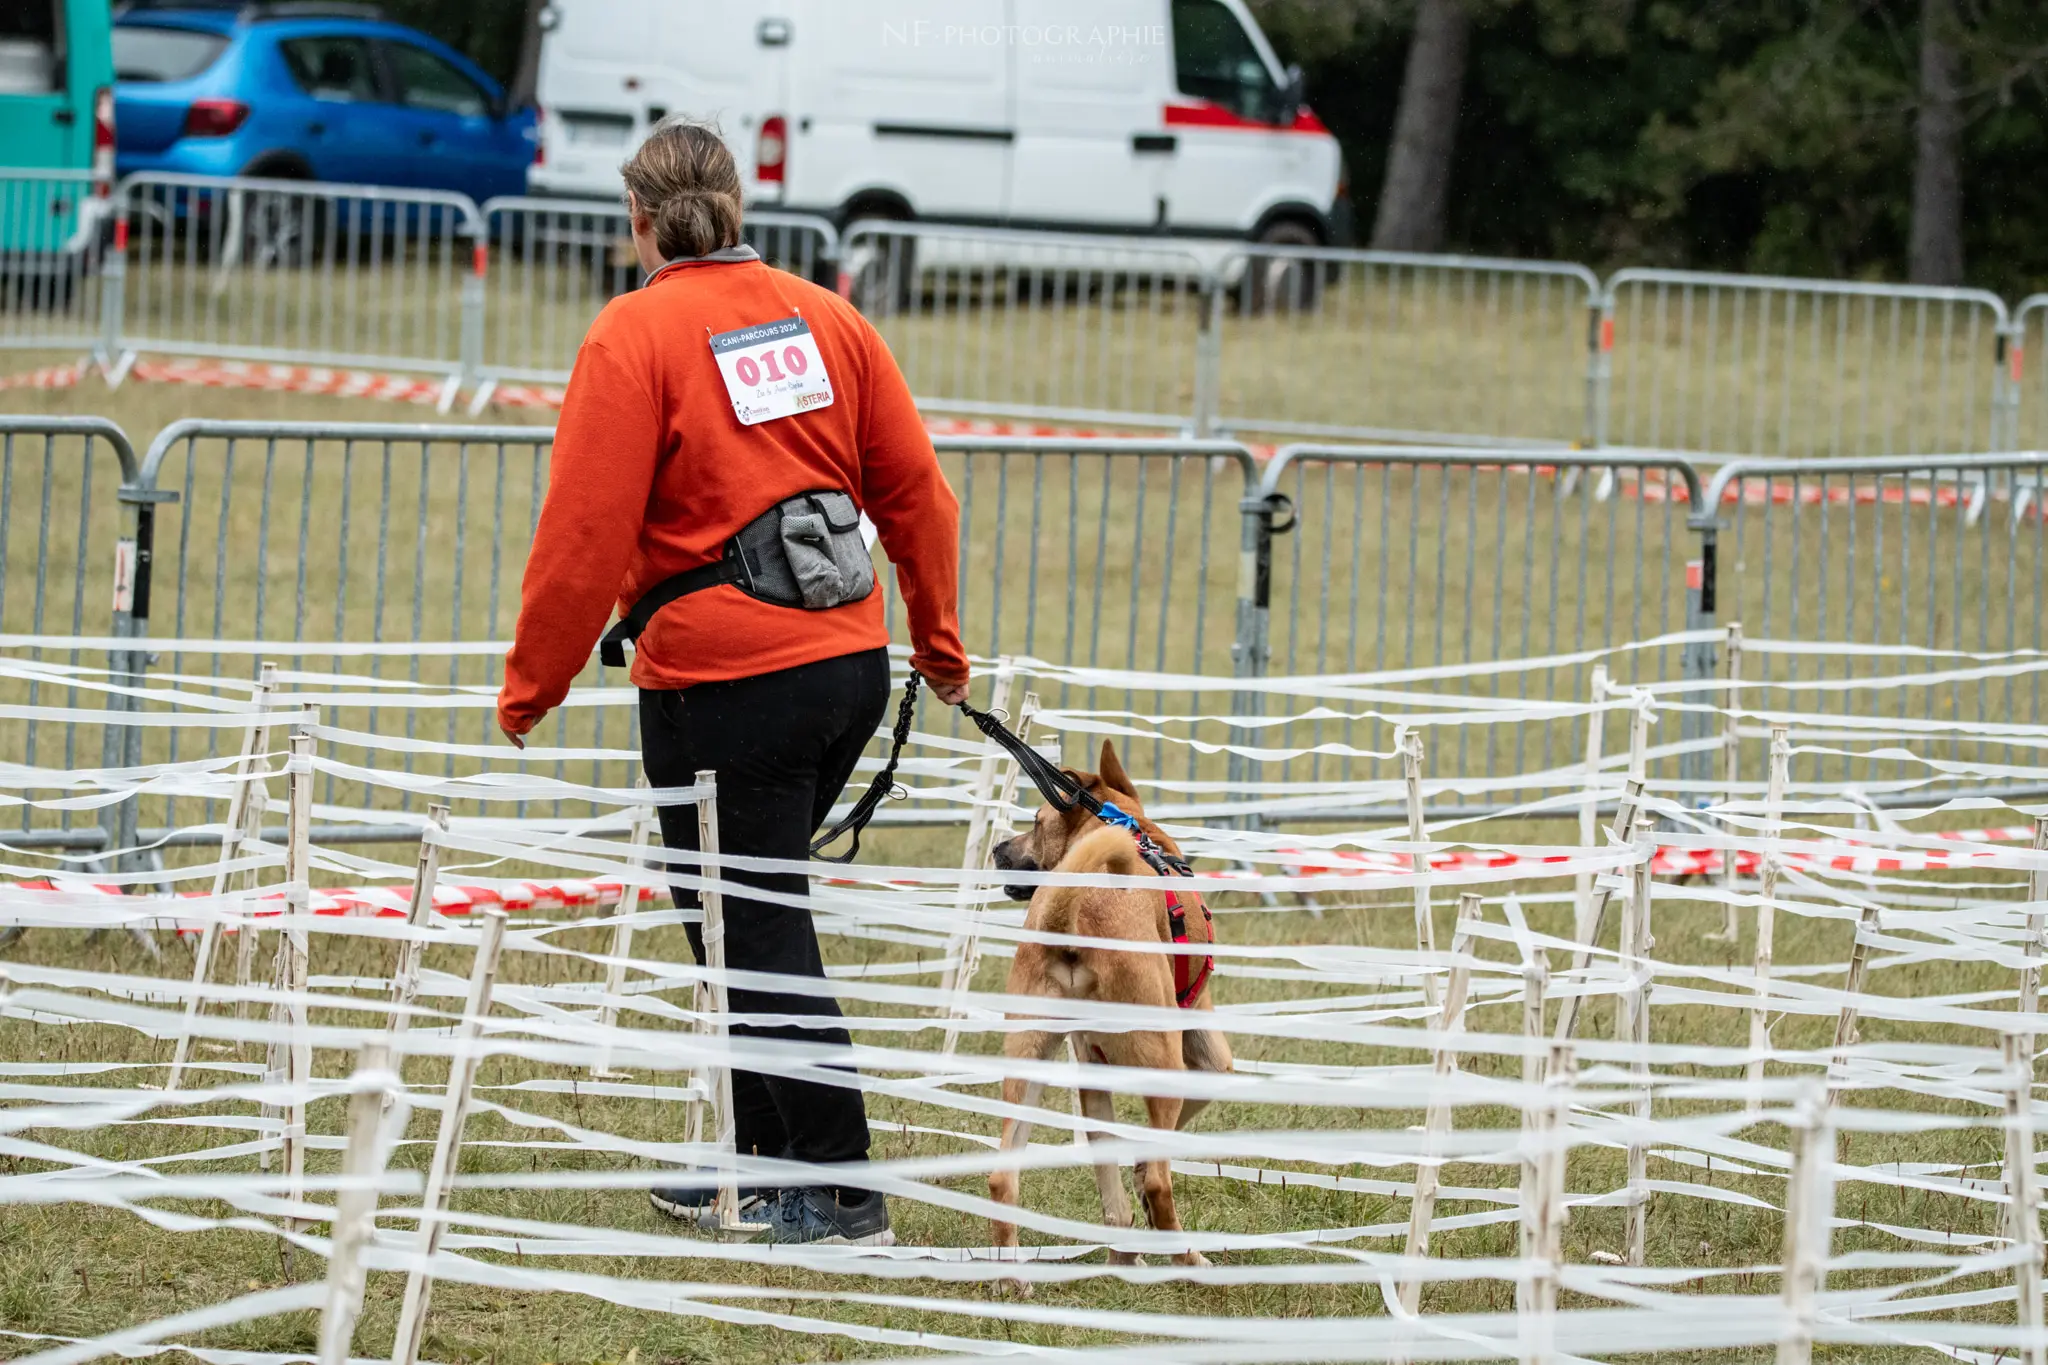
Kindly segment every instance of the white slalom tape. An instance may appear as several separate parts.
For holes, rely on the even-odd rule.
[[[2015,1237],[2008,1190],[2042,1119],[2029,1072],[2005,1058],[2047,1030],[2014,1008],[2047,951],[2037,927],[2048,901],[2048,726],[1898,715],[1897,699],[2048,670],[2033,653],[1961,655],[1744,640],[1747,652],[1835,657],[1845,677],[1740,686],[1648,676],[1589,705],[1479,696],[1497,675],[1593,664],[1644,671],[1707,631],[1556,657],[1311,678],[1199,679],[1013,661],[1020,692],[1062,685],[1215,697],[1216,714],[1041,710],[1043,730],[1122,745],[1153,810],[1199,867],[1166,885],[1210,899],[1219,942],[1146,951],[1214,957],[1213,1010],[1011,993],[1000,970],[1023,955],[1130,951],[1091,920],[1064,934],[1029,927],[1000,884],[1158,891],[1157,877],[991,871],[959,856],[848,867],[626,844],[633,807],[701,802],[708,787],[650,790],[568,778],[557,765],[633,761],[603,744],[516,751],[369,733],[336,723],[337,707],[436,714],[488,708],[489,690],[280,669],[268,711],[243,680],[165,673],[144,684],[11,651],[91,646],[53,636],[0,640],[0,677],[72,688],[87,705],[0,707],[0,718],[142,728],[146,756],[173,733],[270,730],[269,753],[101,767],[0,763],[0,802],[32,832],[138,804],[186,816],[151,848],[58,853],[0,833],[0,931],[26,931],[28,950],[0,960],[0,1230],[23,1208],[86,1204],[136,1224],[138,1237],[274,1238],[331,1280],[245,1294],[149,1322],[106,1289],[90,1336],[9,1323],[15,1358],[59,1363],[183,1350],[220,1365],[281,1365],[304,1355],[189,1346],[199,1334],[316,1307],[336,1333],[327,1358],[384,1351],[352,1330],[369,1271],[438,1284],[412,1317],[434,1353],[433,1301],[549,1292],[771,1333],[790,1357],[822,1335],[874,1352],[1096,1361],[1564,1360],[1774,1348],[1783,1338],[1990,1361],[2048,1345],[2014,1300],[2040,1242]],[[1403,779],[1303,781],[1271,766],[1311,757],[1397,765],[1397,726],[1447,756],[1462,732],[1637,714],[1654,697],[1660,724],[1593,763],[1500,774],[1424,773],[1416,826],[1284,828],[1303,809],[1403,807]],[[646,1188],[831,1182],[884,1192],[918,1245],[795,1248],[681,1233],[643,1213]],[[871,1160],[829,1170],[719,1145],[718,1076],[738,1070],[860,1089],[870,1106]],[[699,921],[714,935],[756,903],[806,905],[828,944],[822,981],[696,966],[674,928]],[[406,1054],[404,1102],[441,1116],[435,1191],[366,1135],[396,1072],[349,1069],[366,1046]],[[146,925],[234,936],[211,975],[77,954],[81,930]],[[932,808],[990,811],[982,743],[919,732],[901,773]],[[1096,1218],[1094,1173],[1156,1163],[1172,1174],[1181,1228]],[[1240,1054],[1231,1072],[1117,1066],[1103,1047],[1200,1025]],[[1208,1103],[1189,1130],[1069,1108],[1047,1088]],[[1783,783],[1717,781],[1724,733],[1751,744],[1785,724]],[[1696,930],[1754,921],[1766,885],[1782,948],[1765,975]],[[432,857],[380,856],[330,839],[366,824],[419,829]],[[750,1007],[762,991],[844,1007],[851,1050],[812,1037],[820,1016]],[[1631,916],[1626,951],[1575,917],[1579,878]],[[1417,947],[1415,898],[1443,913],[1473,893],[1450,950]],[[951,990],[961,904],[975,904],[980,975]],[[1958,787],[2043,788],[2014,808],[1977,796],[1874,807]],[[283,942],[278,974],[235,976],[226,959]],[[189,640],[154,648],[259,658],[277,647]],[[220,821],[238,792],[264,820],[238,841]],[[398,648],[292,645],[334,666]],[[1028,1171],[1021,1207],[988,1196],[997,1171]],[[1076,1034],[1076,1054],[1014,1050],[1035,1033]],[[1651,1264],[1625,1265],[1627,1218],[1647,1227]],[[1573,1234],[1508,1256],[1523,1222]],[[1500,802],[1506,814],[1430,818],[1431,805]],[[764,873],[808,876],[808,897],[752,885]],[[1688,1228],[1752,1228],[1689,1254]],[[1582,842],[1567,815],[1622,805]],[[1279,714],[1234,716],[1227,697],[1249,690]],[[1013,1282],[1038,1291],[1029,1302],[958,1291]],[[671,908],[667,888],[713,893],[703,911]],[[403,648],[407,654],[489,655],[497,644]],[[572,697],[579,708],[626,705],[615,688]],[[1321,742],[1327,722],[1357,725],[1361,743]],[[1296,1290],[1329,1311],[1275,1317]],[[991,1223],[1021,1227],[1025,1246],[997,1246]],[[1006,1119],[1048,1131],[1005,1146]]]

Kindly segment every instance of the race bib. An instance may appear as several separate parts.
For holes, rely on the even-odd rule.
[[[834,400],[829,377],[814,336],[799,315],[711,336],[710,345],[739,422],[748,426],[830,406]]]

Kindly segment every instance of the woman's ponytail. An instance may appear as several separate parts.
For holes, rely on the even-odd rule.
[[[743,198],[735,161],[715,126],[677,119],[660,123],[621,170],[640,212],[652,222],[654,239],[663,255],[671,259],[703,256],[740,243]]]

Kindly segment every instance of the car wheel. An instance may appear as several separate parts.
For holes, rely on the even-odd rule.
[[[304,268],[319,259],[326,223],[319,197],[298,191],[257,190],[234,192],[243,195],[242,218],[243,258],[252,266],[262,269]]]
[[[1319,262],[1308,256],[1288,254],[1261,254],[1258,247],[1311,248],[1321,245],[1311,227],[1296,221],[1282,221],[1268,226],[1259,236],[1248,258],[1242,296],[1248,313],[1263,314],[1269,310],[1283,312],[1311,312],[1318,304],[1322,282]]]

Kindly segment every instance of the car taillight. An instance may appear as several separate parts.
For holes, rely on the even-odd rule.
[[[184,135],[192,137],[214,137],[231,135],[243,124],[250,112],[249,105],[235,100],[210,98],[196,101],[189,107],[184,127]]]
[[[787,143],[787,124],[784,116],[776,115],[763,119],[757,146],[757,181],[765,183],[782,183],[785,178]]]
[[[543,107],[536,105],[534,122],[531,133],[534,143],[534,152],[531,164],[535,167],[545,167],[547,163],[545,147],[546,114]]]
[[[104,197],[110,196],[115,176],[115,107],[113,91],[110,87],[102,87],[96,90],[93,107],[94,125],[92,171],[97,196]]]

